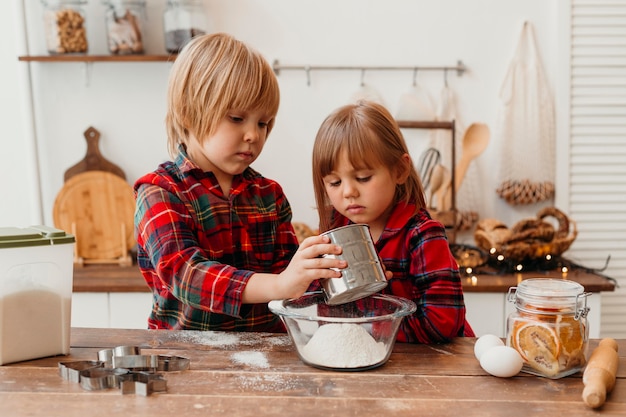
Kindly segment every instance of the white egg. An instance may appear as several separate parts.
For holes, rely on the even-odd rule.
[[[492,334],[485,334],[478,339],[475,343],[474,348],[474,352],[476,359],[480,361],[482,354],[491,348],[495,346],[501,346],[505,344],[499,337]]]
[[[483,354],[480,360],[480,365],[485,371],[494,376],[506,378],[517,375],[521,370],[524,362],[520,354],[513,348],[509,346],[494,346]]]

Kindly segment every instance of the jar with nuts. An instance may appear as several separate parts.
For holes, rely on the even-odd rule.
[[[111,54],[125,55],[132,54],[142,54],[144,51],[142,36],[143,23],[145,16],[145,0],[106,0],[102,2],[107,6],[106,17],[106,23],[108,43],[109,50]]]
[[[87,0],[41,0],[44,7],[44,30],[46,38],[47,51],[51,54],[87,53],[88,47],[84,7],[87,3]]]

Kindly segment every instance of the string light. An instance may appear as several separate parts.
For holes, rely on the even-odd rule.
[[[542,257],[534,259],[533,258],[517,259],[505,256],[503,253],[498,252],[496,248],[491,248],[488,254],[485,254],[486,262],[482,265],[475,266],[462,269],[463,275],[469,278],[473,274],[477,274],[486,273],[480,269],[483,266],[491,267],[496,269],[495,273],[519,273],[525,271],[554,270],[560,270],[565,275],[568,271],[567,262],[558,256],[553,256],[552,254],[548,254]],[[467,253],[456,254],[462,258],[467,258]],[[476,250],[476,248],[469,248],[466,250]]]

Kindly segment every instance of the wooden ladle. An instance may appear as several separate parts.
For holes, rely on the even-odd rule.
[[[458,191],[469,166],[473,159],[479,156],[486,148],[490,139],[490,130],[486,124],[478,123],[473,123],[467,128],[462,141],[462,150],[461,157],[456,166],[455,177],[455,191]]]

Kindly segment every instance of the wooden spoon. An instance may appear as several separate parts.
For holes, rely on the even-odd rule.
[[[449,169],[442,165],[442,184],[439,188],[437,192],[437,206],[436,206],[439,211],[445,211],[449,210],[449,200],[448,195],[450,195],[451,179],[451,173]]]
[[[464,135],[462,143],[462,152],[460,160],[456,166],[455,179],[455,191],[458,191],[466,173],[470,163],[486,149],[490,139],[490,132],[488,127],[486,124],[478,123],[474,123],[469,126]]]

